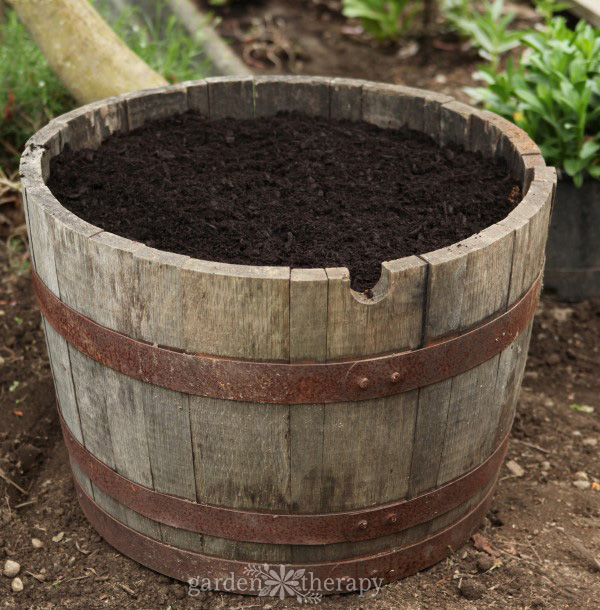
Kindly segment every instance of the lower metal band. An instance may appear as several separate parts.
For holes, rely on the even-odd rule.
[[[328,594],[342,593],[358,589],[361,585],[361,579],[374,579],[380,586],[407,576],[432,565],[447,556],[467,540],[470,535],[479,525],[490,506],[494,490],[494,484],[482,500],[467,514],[448,527],[414,544],[365,556],[329,562],[286,564],[265,566],[265,561],[247,562],[220,558],[174,547],[155,540],[133,530],[108,514],[96,504],[82,488],[75,476],[75,485],[80,505],[88,520],[96,530],[111,546],[136,561],[158,572],[182,581],[209,582],[211,589],[258,595],[260,588],[249,589],[247,585],[253,569],[269,567],[279,573],[283,565],[285,574],[290,570],[303,570],[315,593]]]
[[[147,518],[174,527],[217,537],[257,543],[298,545],[322,545],[373,539],[402,531],[433,519],[455,508],[468,500],[497,476],[508,446],[508,435],[488,458],[476,468],[460,477],[433,490],[410,499],[357,510],[322,514],[297,514],[258,512],[198,503],[176,496],[160,493],[136,483],[120,475],[94,456],[73,437],[64,420],[60,417],[63,434],[70,458],[93,483],[115,500]]]

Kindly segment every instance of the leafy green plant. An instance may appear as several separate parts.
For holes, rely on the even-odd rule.
[[[546,23],[549,23],[557,12],[560,12],[571,8],[570,4],[566,2],[558,2],[555,0],[534,0],[535,7],[537,12],[545,19]]]
[[[491,66],[496,69],[502,55],[520,44],[521,32],[508,29],[509,25],[513,22],[516,16],[514,12],[504,13],[504,0],[484,0],[482,4],[482,13],[472,8],[468,0],[447,0],[443,8],[445,16],[449,24],[460,34],[468,38],[473,46],[477,48],[481,56],[490,62]]]
[[[374,37],[380,40],[392,39],[400,37],[411,27],[417,14],[421,8],[420,3],[413,0],[343,0],[343,13],[346,17],[359,19],[364,29]]]
[[[499,73],[490,67],[485,67],[478,73],[488,86],[466,90],[477,100],[483,102],[486,108],[506,117],[524,129],[538,144],[547,160],[561,168],[580,187],[588,173],[592,178],[600,179],[600,31],[581,20],[573,31],[568,27],[564,18],[555,16],[544,31],[528,32],[521,40],[527,48],[517,67],[509,60],[505,71]]]

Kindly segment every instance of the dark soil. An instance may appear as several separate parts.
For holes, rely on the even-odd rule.
[[[309,118],[297,115],[238,121],[229,119],[209,121],[190,113],[152,123],[130,134],[111,137],[98,151],[65,151],[52,162],[49,187],[64,206],[98,227],[164,250],[220,262],[299,267],[349,267],[354,290],[370,289],[379,279],[381,262],[414,254],[420,254],[455,243],[502,219],[521,200],[520,191],[505,163],[456,148],[440,148],[428,136],[407,130],[388,130],[364,123]]]

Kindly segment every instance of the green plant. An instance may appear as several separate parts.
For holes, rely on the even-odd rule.
[[[563,11],[571,8],[570,4],[566,2],[558,2],[554,0],[534,0],[535,7],[537,12],[542,16],[547,23],[549,23],[557,12]]]
[[[452,26],[453,20],[460,19],[465,19],[470,18],[473,12],[469,0],[439,0],[440,9],[442,13],[450,23]],[[455,30],[457,26],[453,26]]]
[[[173,15],[166,17],[164,5],[159,2],[156,7],[154,16],[150,16],[137,7],[129,7],[119,13],[118,17],[112,21],[107,16],[108,11],[100,4],[99,9],[110,22],[115,31],[135,53],[139,55],[145,62],[162,75],[171,83],[203,78],[210,72],[210,63],[198,41],[193,39]]]
[[[595,179],[600,179],[600,32],[581,20],[573,31],[562,17],[554,17],[544,31],[530,32],[523,36],[522,41],[527,48],[517,67],[509,60],[505,71],[498,73],[490,67],[483,67],[479,74],[488,87],[467,90],[475,99],[484,103],[485,107],[512,120],[526,131],[538,144],[547,160],[564,170],[577,186],[581,185],[587,173]]]
[[[489,62],[495,70],[498,66],[500,58],[504,53],[520,45],[521,33],[507,28],[513,22],[516,16],[514,12],[504,13],[504,0],[484,0],[482,4],[482,12],[472,9],[468,0],[446,0],[444,7],[444,14],[449,24],[460,34],[468,38],[472,45],[477,48],[480,55]]]
[[[4,158],[6,163],[16,161],[26,140],[34,132],[51,118],[68,110],[74,105],[74,101],[49,67],[43,55],[29,36],[13,10],[7,10],[5,23],[0,23],[0,113],[0,166]]]
[[[421,10],[420,3],[413,0],[343,0],[343,15],[349,18],[358,18],[364,29],[376,38],[380,40],[393,39],[402,36],[411,26],[417,13]]]

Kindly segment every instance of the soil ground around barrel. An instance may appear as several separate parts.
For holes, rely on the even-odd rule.
[[[600,479],[599,445],[600,441],[600,345],[600,301],[569,305],[544,297],[535,322],[531,350],[507,457],[525,470],[517,477],[504,465],[492,507],[479,530],[495,557],[468,541],[444,561],[420,573],[385,587],[377,596],[344,595],[325,599],[319,607],[375,610],[525,608],[598,608],[600,582],[591,557],[600,557],[600,489],[575,487],[576,473],[584,471],[592,484]],[[12,594],[10,579],[0,575],[0,608],[27,610],[124,608],[128,609],[279,609],[300,607],[294,600],[260,599],[215,592],[193,599],[187,595],[186,586],[145,568],[123,556],[103,541],[86,521],[76,501],[67,458],[54,405],[53,388],[38,311],[34,303],[26,256],[11,240],[11,249],[5,247],[7,236],[23,224],[22,213],[4,206],[0,234],[0,547],[0,565],[9,558],[20,563],[24,591]],[[42,540],[43,548],[33,548],[31,538]]]
[[[348,77],[395,83],[440,91],[468,102],[469,98],[462,88],[477,85],[472,76],[483,61],[469,44],[441,28],[427,35],[418,34],[420,24],[418,20],[398,41],[378,42],[363,33],[357,21],[345,19],[341,13],[342,0],[309,0],[302,2],[286,0],[247,0],[243,2],[230,2],[221,7],[215,7],[207,0],[196,0],[203,9],[217,14],[219,32],[254,72],[268,74],[281,73]],[[516,18],[513,24],[516,28],[531,28],[541,21],[530,0],[512,0],[505,3],[505,11],[516,12]]]
[[[349,267],[353,289],[361,291],[374,287],[380,276],[381,262],[427,252],[455,243],[502,219],[522,199],[519,188],[504,162],[452,147],[440,148],[430,137],[413,131],[384,129],[364,123],[290,115],[239,121],[228,119],[208,121],[196,114],[188,113],[148,124],[135,132],[110,138],[97,150],[65,151],[51,163],[50,188],[62,204],[95,226],[158,248],[203,259],[229,263],[299,267]]]

